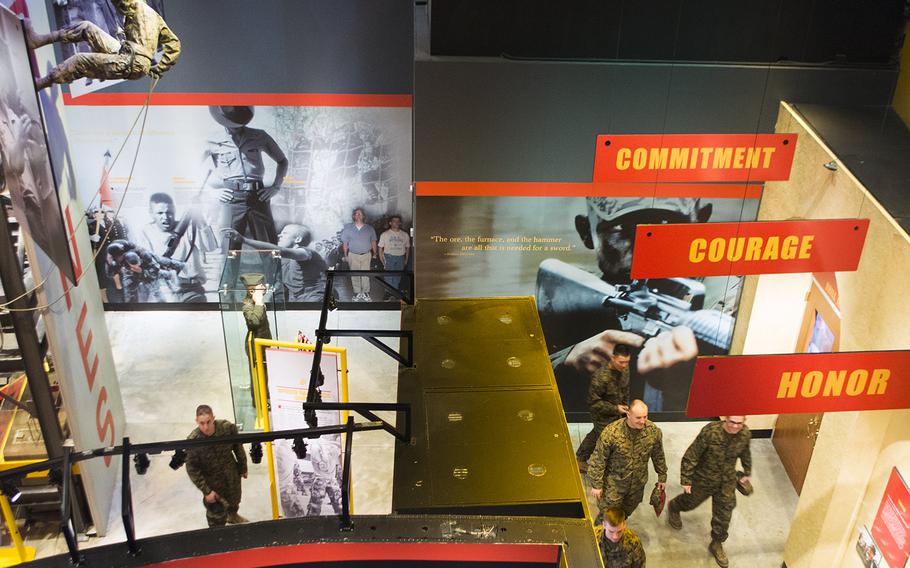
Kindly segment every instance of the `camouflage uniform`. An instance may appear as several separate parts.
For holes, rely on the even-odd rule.
[[[33,36],[31,43],[35,47],[55,42],[73,43],[86,41],[92,49],[92,53],[77,53],[52,69],[48,76],[38,80],[37,86],[40,90],[52,83],[69,83],[78,78],[117,79],[137,79],[147,75],[160,76],[175,64],[180,54],[180,40],[168,27],[163,18],[142,0],[114,0],[113,4],[124,17],[123,30],[125,38],[122,43],[91,22],[85,21],[68,26],[45,36]],[[164,51],[160,61],[153,66],[152,61],[159,46]]]
[[[221,526],[226,523],[228,515],[237,513],[241,499],[241,477],[247,473],[246,455],[241,444],[236,443],[231,445],[214,445],[191,449],[187,453],[186,469],[191,480],[205,496],[214,490],[221,498],[213,503],[203,501],[209,526]],[[215,420],[213,437],[234,435],[238,434],[237,426],[226,420]],[[188,439],[206,438],[197,427],[188,437]]]
[[[590,457],[593,450],[605,427],[611,423],[622,417],[618,405],[629,405],[629,385],[630,373],[628,367],[621,371],[613,369],[608,363],[596,371],[591,379],[587,397],[587,401],[593,424],[592,430],[585,436],[576,453],[578,461],[587,461]]]
[[[602,557],[604,568],[645,568],[646,564],[646,556],[640,540],[636,533],[627,527],[622,535],[620,541],[614,542],[603,536],[600,538],[600,550]]]
[[[643,429],[639,430],[630,428],[624,420],[614,422],[605,428],[598,441],[587,473],[588,481],[592,488],[604,490],[598,502],[600,511],[612,507],[622,508],[628,518],[643,499],[645,486],[648,480],[648,458],[652,460],[660,482],[666,482],[667,468],[662,443],[662,431],[652,421],[647,421]]]
[[[683,493],[668,503],[669,510],[675,512],[690,511],[710,497],[712,498],[712,541],[722,543],[727,539],[732,512],[736,505],[736,459],[740,458],[745,475],[751,475],[750,430],[745,426],[736,434],[729,434],[723,428],[723,422],[712,422],[705,426],[684,454],[681,465],[681,485],[692,485],[691,493]]]

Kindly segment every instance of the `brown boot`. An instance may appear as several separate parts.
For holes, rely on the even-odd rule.
[[[671,504],[667,509],[668,515],[667,520],[670,527],[676,530],[681,530],[683,526],[681,518],[679,511],[676,510],[675,511]]]
[[[26,33],[26,40],[28,48],[35,49],[54,42],[57,38],[55,34],[60,32],[53,32],[49,34],[39,34],[34,31],[29,18],[26,18],[22,20],[23,27]]]
[[[227,524],[242,524],[247,523],[250,521],[237,513],[229,513],[227,516]]]
[[[722,543],[716,541],[712,541],[708,548],[714,557],[718,565],[722,568],[727,568],[729,565],[729,560],[723,548]]]

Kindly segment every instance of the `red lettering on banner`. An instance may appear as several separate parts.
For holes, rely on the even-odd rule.
[[[102,386],[99,392],[96,408],[96,421],[97,431],[99,435],[99,441],[104,441],[108,431],[110,432],[110,439],[108,446],[114,446],[115,428],[112,415],[108,408],[104,415],[104,420],[103,425],[100,419],[101,415],[102,405],[107,401],[107,393],[106,388]],[[111,458],[110,454],[103,457],[106,466],[110,466]]]
[[[70,296],[69,286],[63,271],[57,271],[60,277],[61,283],[64,293],[64,297],[66,301],[67,309],[69,312],[72,308],[72,300]]]
[[[82,270],[80,257],[74,228],[71,217],[69,205],[65,209],[65,216],[69,232],[69,240],[71,244],[71,255],[73,263],[75,281],[78,282],[81,278]]]
[[[93,357],[91,368],[89,366],[89,352],[91,345],[93,335],[90,329],[83,340],[82,330],[87,314],[87,305],[83,304],[77,324],[76,328],[77,338],[81,359],[90,391],[93,389],[95,377],[99,363],[99,359],[97,354]]]

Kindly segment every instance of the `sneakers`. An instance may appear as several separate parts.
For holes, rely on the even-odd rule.
[[[237,513],[229,513],[226,522],[229,524],[242,524],[247,523],[250,521]]]
[[[727,568],[729,565],[729,560],[723,548],[722,543],[714,541],[712,541],[708,548],[709,552],[713,555],[718,565],[722,568]]]
[[[683,525],[679,511],[675,511],[672,506],[667,508],[668,515],[667,520],[670,527],[676,530],[681,530]]]
[[[361,292],[356,294],[352,297],[352,301],[357,302],[369,302],[371,301],[371,297],[366,293]]]

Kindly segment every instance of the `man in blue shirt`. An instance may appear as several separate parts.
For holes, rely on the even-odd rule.
[[[351,270],[370,270],[371,259],[377,256],[377,238],[375,230],[371,225],[365,223],[365,217],[363,209],[359,207],[353,210],[352,217],[353,222],[345,225],[341,234],[343,252]],[[353,301],[370,301],[370,277],[352,277],[352,284],[354,295]]]

